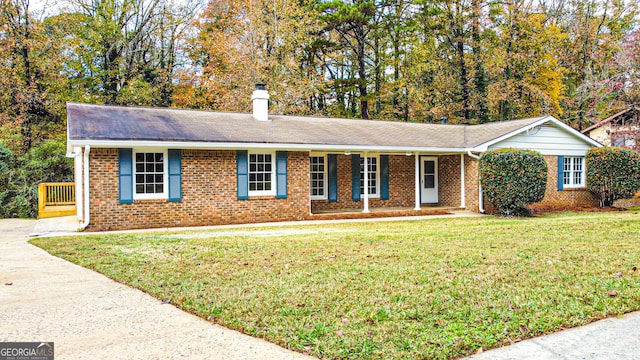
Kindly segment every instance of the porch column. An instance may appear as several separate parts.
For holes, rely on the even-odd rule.
[[[461,191],[460,192],[460,208],[466,208],[465,197],[465,169],[464,154],[460,154],[460,180],[461,178],[460,187]]]
[[[417,151],[415,154],[415,206],[414,210],[421,210],[420,203],[420,170],[419,155]]]
[[[364,192],[364,204],[363,213],[369,213],[369,204],[368,183],[368,154],[366,151],[364,154],[364,182],[363,186]]]
[[[78,221],[82,221],[83,219],[83,168],[82,147],[74,147],[73,152],[75,153],[74,162],[74,174],[75,190],[76,210],[76,214]]]

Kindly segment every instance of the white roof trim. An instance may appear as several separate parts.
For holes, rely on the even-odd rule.
[[[122,140],[116,141],[112,140],[68,140],[68,146],[85,146],[89,145],[93,148],[166,148],[189,149],[233,150],[240,149],[271,149],[297,151],[307,151],[362,152],[366,151],[392,153],[392,152],[403,153],[414,152],[427,153],[465,153],[469,150],[465,148],[414,147],[374,146],[319,144],[291,144],[269,143],[249,143],[235,142],[225,143],[203,142],[152,141]]]
[[[479,145],[472,149],[472,151],[484,152],[491,146],[495,144],[517,135],[535,127],[542,125],[547,122],[551,122],[568,133],[595,147],[602,147],[603,145],[587,136],[572,128],[549,114],[541,119],[535,122],[499,137]]]

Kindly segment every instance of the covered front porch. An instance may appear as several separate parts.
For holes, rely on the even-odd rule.
[[[476,159],[464,153],[423,153],[419,152],[385,153],[368,152],[320,153],[311,152],[310,157],[310,216],[314,218],[322,217],[333,218],[356,218],[442,214],[451,210],[470,209],[477,212],[477,203],[472,197],[477,196],[477,168]]]

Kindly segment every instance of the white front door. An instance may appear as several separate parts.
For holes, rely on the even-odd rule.
[[[429,204],[439,202],[438,189],[438,157],[421,157],[421,203]]]

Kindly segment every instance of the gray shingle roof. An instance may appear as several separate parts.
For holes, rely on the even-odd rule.
[[[128,107],[67,103],[68,139],[78,144],[84,141],[159,141],[210,143],[292,144],[303,145],[322,145],[388,147],[444,148],[453,149],[471,148],[517,130],[542,119],[541,117],[471,126],[412,123],[385,121],[270,115],[270,122],[256,121],[251,114],[157,108]]]

